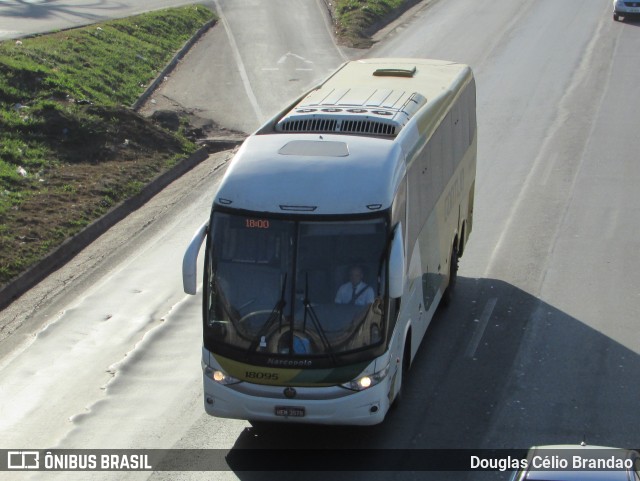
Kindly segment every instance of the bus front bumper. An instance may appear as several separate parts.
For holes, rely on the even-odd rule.
[[[389,407],[389,382],[382,382],[368,389],[357,392],[335,387],[295,388],[297,392],[301,392],[303,399],[287,399],[284,394],[285,387],[252,385],[246,382],[246,385],[256,387],[263,395],[256,395],[240,392],[232,386],[221,385],[204,375],[204,406],[207,413],[217,417],[274,422],[343,425],[373,425],[382,422]],[[331,397],[338,389],[340,393],[340,397]]]

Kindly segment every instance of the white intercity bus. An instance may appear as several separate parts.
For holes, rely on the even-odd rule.
[[[439,302],[448,299],[455,282],[459,257],[463,254],[472,227],[477,144],[475,80],[469,66],[450,62],[419,59],[367,59],[347,63],[248,137],[229,165],[214,199],[210,218],[195,235],[183,259],[184,292],[197,294],[197,254],[205,242],[203,294],[203,335],[204,407],[210,415],[254,421],[367,425],[380,423],[401,392],[401,386]]]

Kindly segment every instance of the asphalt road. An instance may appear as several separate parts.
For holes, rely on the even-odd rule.
[[[225,154],[208,160],[90,247],[72,263],[0,314],[0,321],[10,320],[13,333],[0,344],[0,448],[100,447],[237,449],[274,447],[405,448],[524,448],[538,444],[586,442],[637,448],[640,444],[640,326],[640,193],[640,137],[636,133],[640,108],[637,84],[640,73],[640,30],[637,23],[613,23],[608,2],[533,0],[441,0],[420,6],[384,34],[372,51],[344,52],[333,46],[319,2],[309,0],[296,2],[218,1],[223,18],[156,95],[155,101],[198,112],[226,126],[249,132],[274,111],[348,56],[410,56],[444,58],[471,64],[477,76],[479,145],[474,230],[463,259],[454,304],[437,314],[412,367],[406,397],[382,425],[364,429],[307,427],[254,430],[247,422],[209,418],[201,408],[199,300],[181,295],[180,259],[191,234],[206,217]],[[504,473],[279,473],[279,479],[504,479]],[[127,479],[212,479],[212,473],[131,473]],[[244,472],[232,469],[215,474],[215,479],[272,480],[275,473]],[[96,473],[95,479],[122,479],[121,473]]]

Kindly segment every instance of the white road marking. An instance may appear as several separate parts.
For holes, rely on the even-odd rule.
[[[249,101],[260,124],[262,124],[264,120],[264,116],[260,108],[256,97],[253,91],[236,42],[226,18],[219,3],[219,0],[214,0],[217,12],[222,22],[229,39],[231,49],[236,61],[243,85],[247,94]]]
[[[308,64],[313,64],[313,62],[299,55],[295,54],[291,52],[288,52],[280,58],[277,62],[278,65],[282,64],[286,61],[288,57],[293,57],[296,59]]]

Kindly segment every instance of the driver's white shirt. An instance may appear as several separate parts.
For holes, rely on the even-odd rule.
[[[373,289],[365,283],[361,281],[356,285],[356,295],[364,289],[364,291],[356,298],[355,305],[366,305],[372,303],[375,297]],[[353,294],[353,285],[350,281],[342,285],[341,285],[337,292],[335,299],[335,303],[340,304],[347,304],[351,303]]]

